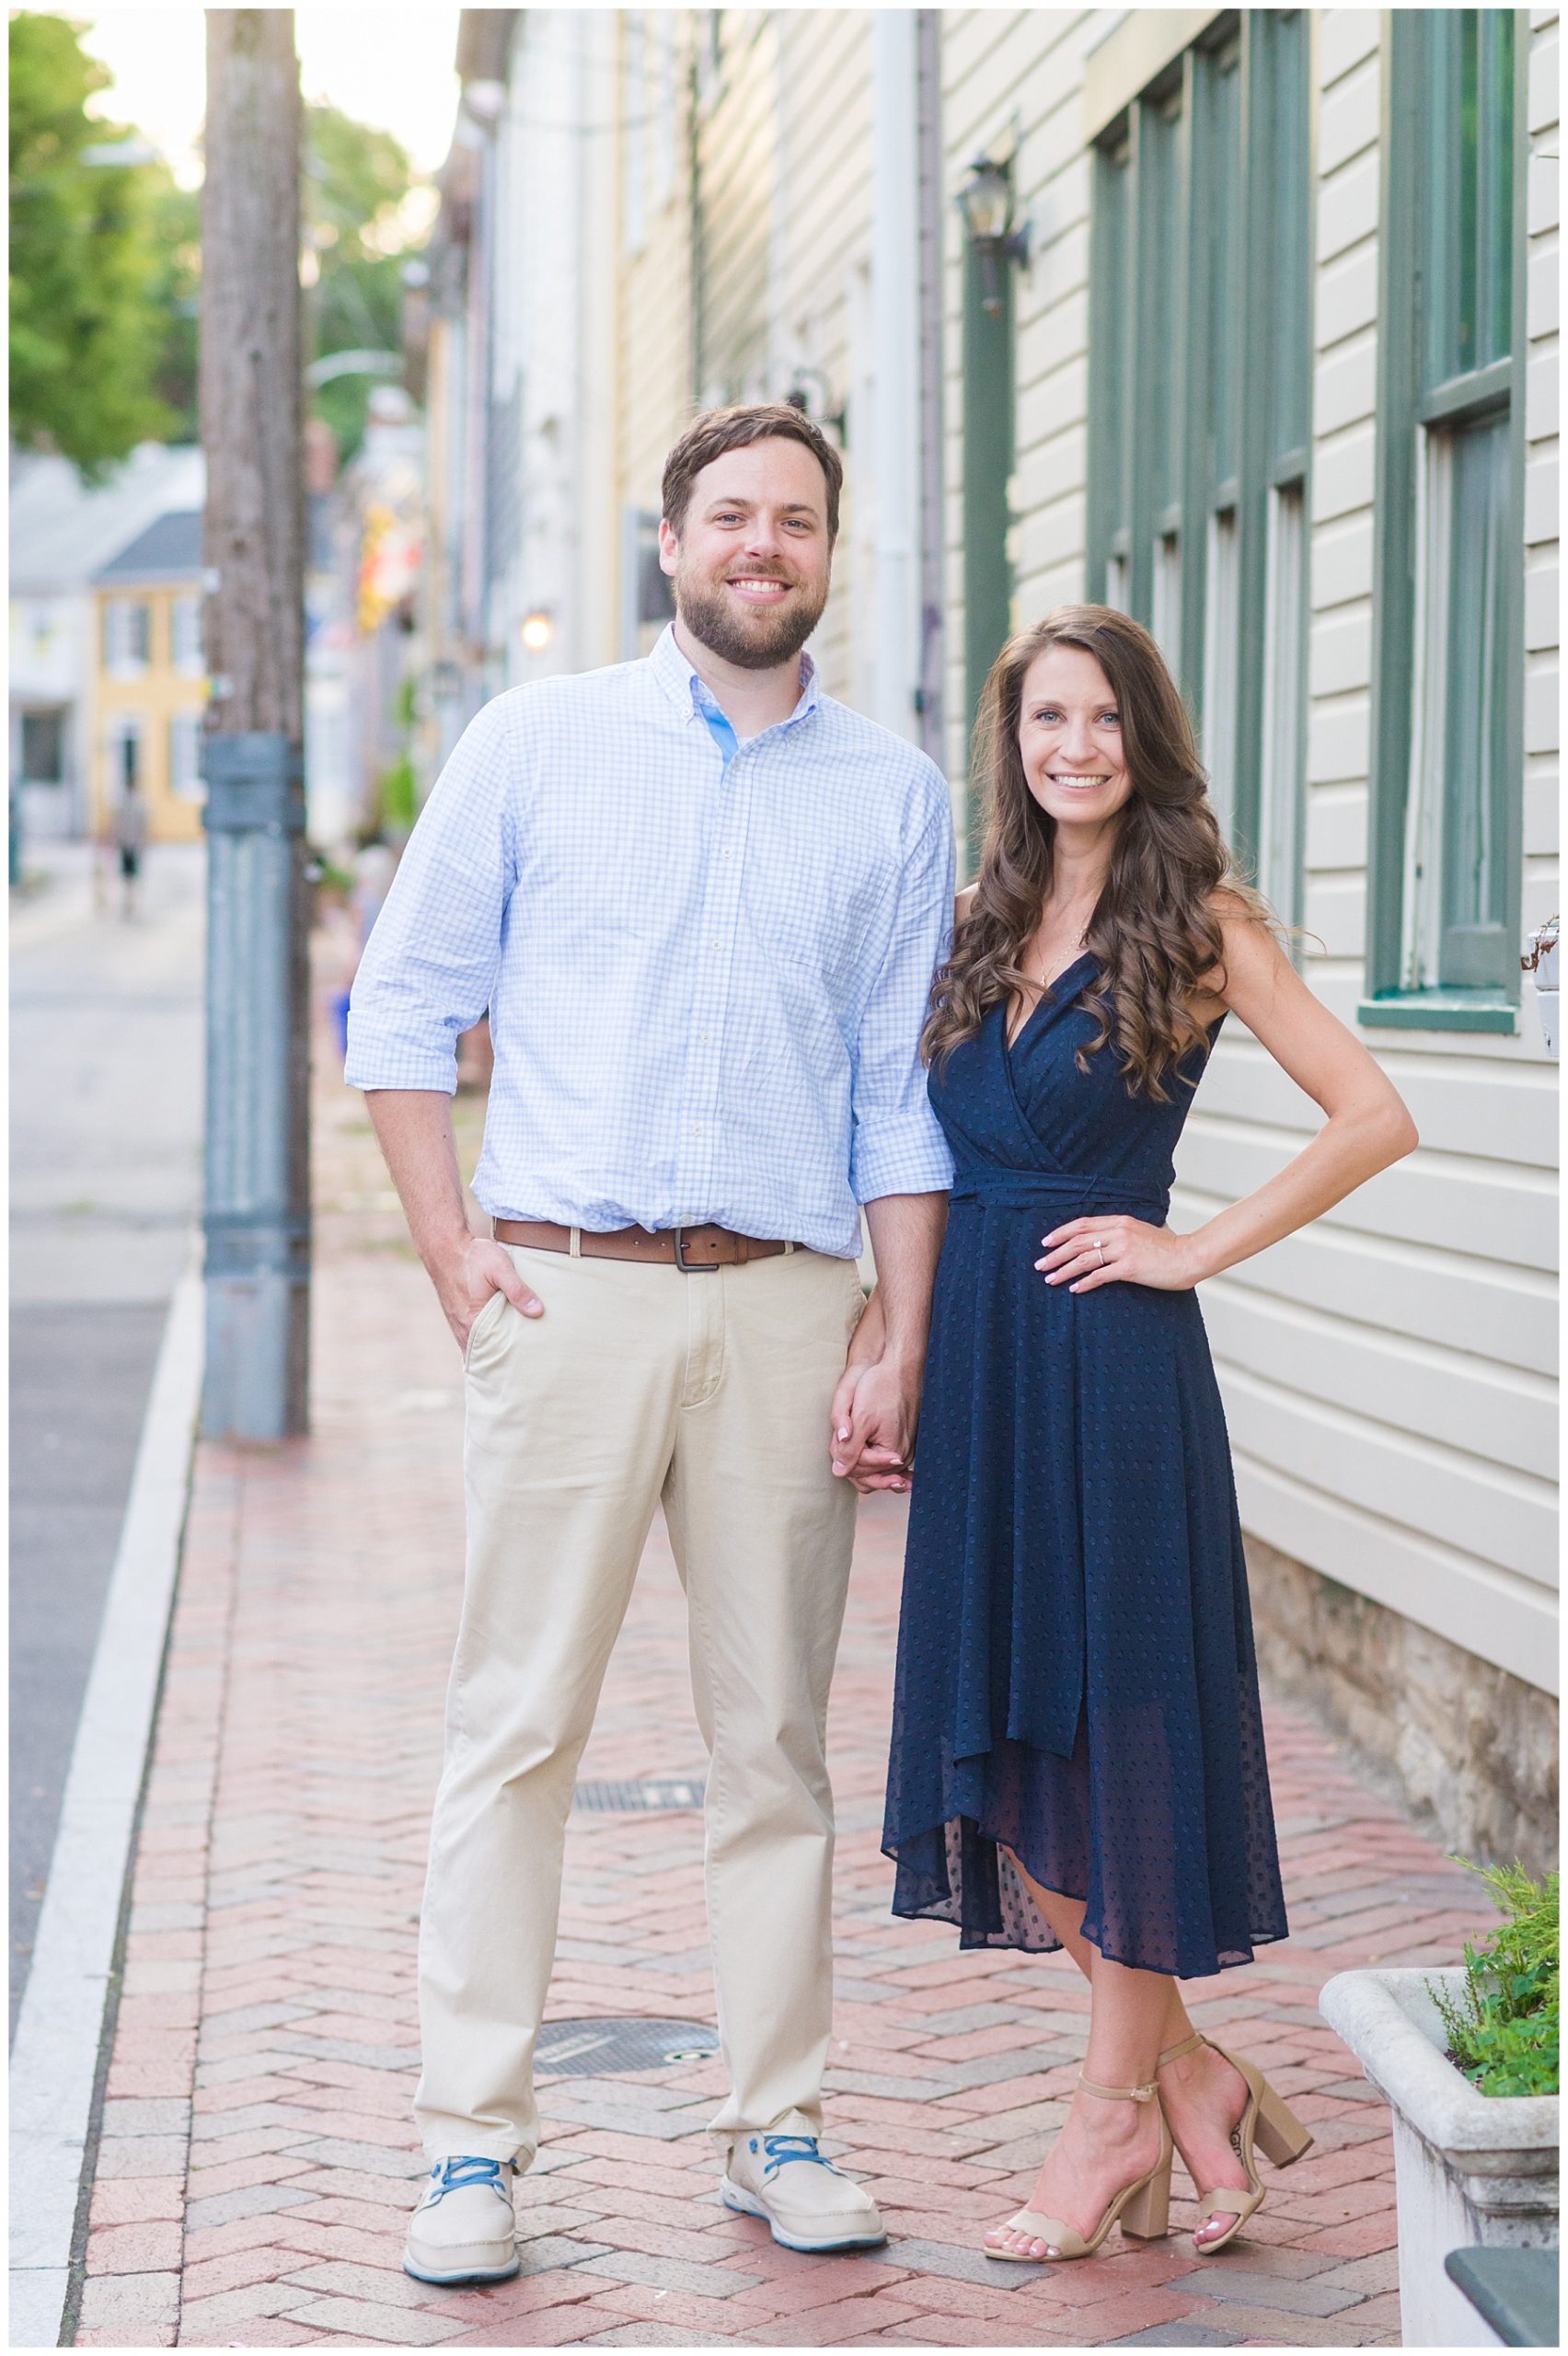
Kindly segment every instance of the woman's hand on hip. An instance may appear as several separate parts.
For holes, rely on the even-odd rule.
[[[1192,1238],[1125,1215],[1101,1215],[1069,1221],[1041,1238],[1045,1255],[1033,1265],[1045,1275],[1047,1284],[1078,1293],[1113,1282],[1135,1283],[1153,1288],[1176,1290],[1192,1288],[1201,1277]]]

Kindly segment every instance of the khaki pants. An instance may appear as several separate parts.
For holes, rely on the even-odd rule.
[[[546,1312],[525,1320],[499,1293],[482,1309],[467,1345],[466,1456],[467,1531],[465,1601],[448,1695],[444,1769],[436,1802],[419,1952],[423,2071],[414,2108],[429,2158],[461,2153],[529,2164],[538,2142],[531,2064],[553,1963],[565,1828],[579,1761],[656,1505],[662,1498],[686,1603],[696,1715],[708,1749],[706,1878],[720,2037],[732,2090],[713,2128],[723,2143],[744,2128],[816,2134],[830,2026],[832,1802],[824,1759],[825,1715],[847,1588],[856,1496],[828,1468],[828,1409],[862,1300],[855,1263],[802,1251],[703,1274],[507,1246]]]

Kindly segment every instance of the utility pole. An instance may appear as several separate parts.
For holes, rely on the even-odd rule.
[[[291,10],[208,10],[200,396],[202,440],[206,453],[204,649],[212,692],[202,751],[209,841],[205,1206],[207,1349],[201,1427],[207,1436],[265,1442],[307,1428],[309,1266],[308,1074],[308,920],[303,780],[304,509],[299,265],[301,106]]]

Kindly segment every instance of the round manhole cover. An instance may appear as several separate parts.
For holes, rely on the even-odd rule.
[[[665,2020],[621,2016],[548,2022],[540,2029],[536,2050],[536,2068],[540,2076],[569,2075],[601,2076],[707,2059],[720,2050],[716,2033],[705,2024],[686,2020]]]

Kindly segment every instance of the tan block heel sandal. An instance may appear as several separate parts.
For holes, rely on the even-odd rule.
[[[1246,2081],[1249,2103],[1228,2138],[1248,2176],[1248,2189],[1230,2187],[1198,2191],[1201,2217],[1222,2213],[1234,2220],[1223,2232],[1193,2245],[1204,2256],[1225,2247],[1261,2206],[1267,2193],[1257,2170],[1255,2152],[1259,2147],[1274,2166],[1282,2169],[1305,2154],[1315,2142],[1311,2132],[1299,2121],[1255,2063],[1217,2045],[1199,2032],[1159,2054],[1157,2069],[1207,2044]]]
[[[1087,2239],[1063,2220],[1023,2209],[994,2231],[1024,2233],[1048,2246],[1046,2254],[1038,2258],[1024,2251],[993,2247],[988,2241],[982,2245],[986,2256],[1005,2262],[1048,2264],[1093,2256],[1118,2220],[1124,2234],[1147,2240],[1167,2235],[1173,2145],[1155,2085],[1126,2088],[1104,2087],[1080,2075],[1077,2083],[1085,2092],[1107,2099],[1155,2102],[1161,2131],[1161,2151],[1154,2168],[1113,2197]]]

